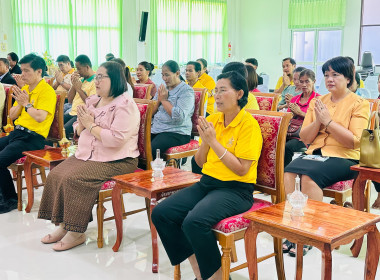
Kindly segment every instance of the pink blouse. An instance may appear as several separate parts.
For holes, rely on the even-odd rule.
[[[128,157],[135,158],[139,156],[139,152],[137,142],[140,123],[140,115],[138,107],[132,98],[126,94],[122,94],[114,99],[112,102],[102,107],[97,108],[95,107],[101,98],[96,95],[91,96],[86,99],[86,105],[90,112],[94,113],[96,125],[102,128],[100,135],[102,140],[99,140],[86,129],[81,132],[75,157],[85,161],[90,160],[95,161],[106,162],[118,160]],[[73,124],[75,132],[78,121]]]
[[[153,84],[153,86],[151,90],[151,97],[154,97],[157,91],[157,88],[155,84],[152,80],[148,78],[148,80],[143,84]],[[139,84],[142,82],[139,80],[138,80],[135,82]]]
[[[312,99],[318,96],[320,96],[321,95],[313,91],[308,100],[308,101],[302,104],[300,102],[301,96],[302,98],[302,93],[299,95],[293,97],[290,101],[290,103],[294,103],[298,105],[300,108],[302,112],[306,113],[308,109],[310,102]],[[288,107],[287,112],[291,112],[290,107]]]

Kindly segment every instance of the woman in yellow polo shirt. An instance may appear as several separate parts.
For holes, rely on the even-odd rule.
[[[206,111],[208,115],[213,114],[214,112],[214,108],[215,100],[213,96],[212,97],[212,92],[214,89],[216,84],[215,83],[214,79],[210,76],[208,74],[207,65],[207,61],[202,58],[195,60],[201,64],[201,75],[199,78],[199,80],[208,90],[207,108]]]
[[[199,166],[203,166],[202,173],[204,174],[200,181],[192,186],[184,189],[166,199],[154,208],[152,215],[152,219],[160,236],[172,264],[176,265],[188,258],[197,279],[221,279],[221,256],[213,233],[210,229],[222,219],[241,213],[250,209],[253,203],[253,198],[252,194],[257,175],[257,164],[260,156],[262,145],[262,137],[260,128],[257,122],[250,113],[246,112],[243,108],[247,103],[248,93],[247,83],[243,76],[236,72],[231,71],[219,75],[215,91],[215,96],[218,112],[206,118],[200,116],[197,128],[201,138],[201,145],[195,156],[195,160]]]
[[[325,78],[326,87],[331,93],[311,100],[300,132],[300,138],[309,147],[305,155],[294,160],[285,168],[284,181],[286,194],[293,192],[297,175],[301,176],[301,189],[310,199],[322,201],[323,197],[323,189],[337,182],[353,179],[355,174],[349,167],[358,163],[360,151],[360,138],[363,130],[367,127],[370,111],[369,102],[349,90],[349,88],[353,82],[355,72],[353,63],[345,57],[336,57],[329,60],[321,67]],[[284,245],[284,251],[289,251],[291,256],[295,256],[295,249],[288,248],[294,246],[288,243]],[[305,255],[310,247],[306,246],[303,251]]]

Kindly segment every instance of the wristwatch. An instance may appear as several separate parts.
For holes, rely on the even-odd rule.
[[[25,107],[25,111],[27,112],[29,108],[33,107],[34,106],[30,103],[28,103]]]

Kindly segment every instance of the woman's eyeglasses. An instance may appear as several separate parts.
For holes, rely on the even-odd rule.
[[[108,77],[110,76],[99,74],[95,76],[95,81],[101,82],[100,81],[104,78]]]

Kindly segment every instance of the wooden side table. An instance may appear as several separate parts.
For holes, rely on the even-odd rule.
[[[117,252],[121,244],[123,231],[122,217],[121,192],[122,190],[144,197],[150,201],[150,204],[148,216],[151,232],[153,256],[152,268],[152,272],[157,273],[158,271],[158,255],[157,232],[151,220],[151,214],[158,201],[162,198],[167,197],[181,189],[192,185],[200,180],[201,175],[171,167],[166,167],[163,172],[165,177],[157,179],[152,182],[152,170],[122,175],[113,177],[116,183],[112,193],[112,202],[117,232],[117,238],[112,250]]]
[[[50,148],[50,149],[30,151],[24,152],[23,153],[26,157],[24,164],[24,171],[28,197],[28,202],[27,206],[25,210],[28,214],[30,212],[34,202],[34,192],[32,178],[32,163],[40,166],[47,167],[51,170],[56,166],[67,158],[67,156],[62,156],[60,148]]]
[[[291,206],[287,201],[249,213],[243,217],[251,220],[250,225],[245,234],[245,247],[247,258],[250,279],[258,279],[257,259],[256,248],[256,239],[259,232],[264,231],[276,237],[285,238],[292,242],[297,244],[296,271],[296,280],[302,279],[303,253],[303,244],[311,245],[321,250],[322,254],[322,279],[327,280],[331,279],[332,275],[332,260],[331,253],[334,248],[348,243],[367,234],[367,253],[365,263],[365,268],[364,279],[369,280],[375,279],[377,267],[379,261],[380,247],[380,235],[376,227],[376,223],[380,221],[380,216],[364,212],[316,201],[309,200],[304,210],[305,216],[293,218],[291,215]]]

